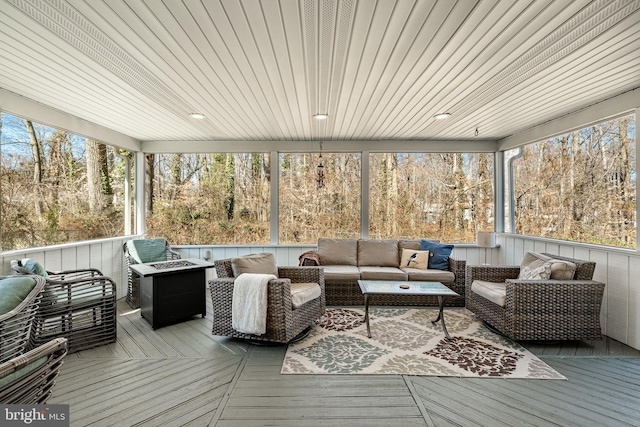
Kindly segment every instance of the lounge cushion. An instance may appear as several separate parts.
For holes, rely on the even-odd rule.
[[[358,240],[357,249],[357,265],[361,266],[398,267],[398,244],[396,240],[378,240],[363,239]]]
[[[429,253],[428,251],[423,251],[408,249],[402,249],[401,261],[399,267],[402,268],[410,268],[414,269],[427,270],[428,263]]]
[[[21,378],[26,376],[37,369],[41,366],[46,362],[47,362],[48,356],[44,356],[34,361],[3,378],[0,379],[0,389],[5,386],[11,384],[15,381]]]
[[[506,297],[506,284],[479,280],[473,280],[471,287],[471,291],[500,306],[504,308]]]
[[[527,252],[523,258],[520,266],[521,270],[526,267],[530,267],[534,268],[542,266],[545,262],[549,262],[551,265],[551,273],[550,278],[556,280],[572,280],[574,276],[577,265],[569,261],[555,259],[542,254],[531,252]]]
[[[429,263],[428,268],[432,269],[449,270],[448,261],[454,247],[454,245],[450,244],[442,244],[436,243],[432,241],[426,240],[421,240],[420,250],[428,250],[430,254],[429,259]]]
[[[360,272],[359,268],[355,266],[339,265],[332,265],[328,266],[323,266],[324,272],[325,282],[337,283],[341,283],[354,282],[360,279]]]
[[[300,307],[306,303],[315,299],[321,296],[321,289],[318,283],[291,283],[291,287],[292,305],[294,309]]]
[[[0,315],[5,314],[17,307],[29,294],[33,290],[36,285],[36,280],[27,276],[24,277],[16,276],[14,277],[10,277],[0,280]]]
[[[353,239],[338,239],[320,238],[318,241],[318,252],[321,265],[348,265],[357,266],[357,240]]]
[[[244,273],[257,274],[270,274],[278,277],[278,270],[275,257],[273,253],[260,253],[258,254],[254,254],[233,258],[231,262],[234,277],[237,277]]]
[[[166,250],[167,243],[166,239],[158,238],[154,239],[134,239],[127,242],[127,249],[130,256],[138,263],[145,263],[163,261],[167,261]]]
[[[388,267],[366,266],[359,267],[360,271],[360,275],[362,280],[383,280],[406,281],[408,275],[397,267]]]
[[[454,272],[435,269],[426,269],[426,270],[411,268],[401,267],[401,270],[405,272],[408,276],[408,280],[413,281],[441,282],[455,282],[455,276]]]

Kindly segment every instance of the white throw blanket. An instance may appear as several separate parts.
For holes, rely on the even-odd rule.
[[[255,274],[243,273],[235,279],[234,286],[232,304],[232,327],[239,332],[256,335],[263,335],[266,331],[267,299],[267,286],[269,281],[278,278],[274,275],[270,274]]]

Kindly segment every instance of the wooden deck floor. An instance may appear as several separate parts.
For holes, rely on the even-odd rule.
[[[49,403],[70,403],[71,426],[335,426],[640,426],[640,352],[612,340],[539,346],[529,345],[529,349],[565,376],[568,380],[467,379],[407,376],[341,376],[279,375],[285,347],[262,347],[210,335],[211,307],[208,316],[153,330],[137,311],[131,311],[123,300],[118,303],[118,343],[68,355]]]

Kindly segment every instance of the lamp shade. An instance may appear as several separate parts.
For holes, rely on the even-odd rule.
[[[496,247],[496,233],[492,232],[480,231],[477,234],[477,246],[485,248],[492,248]]]

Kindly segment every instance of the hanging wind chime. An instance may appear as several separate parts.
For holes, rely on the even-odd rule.
[[[316,178],[317,188],[320,189],[324,187],[325,186],[324,181],[325,176],[324,167],[325,169],[324,160],[322,154],[322,142],[320,142],[320,149],[319,162],[317,168],[317,174]]]

